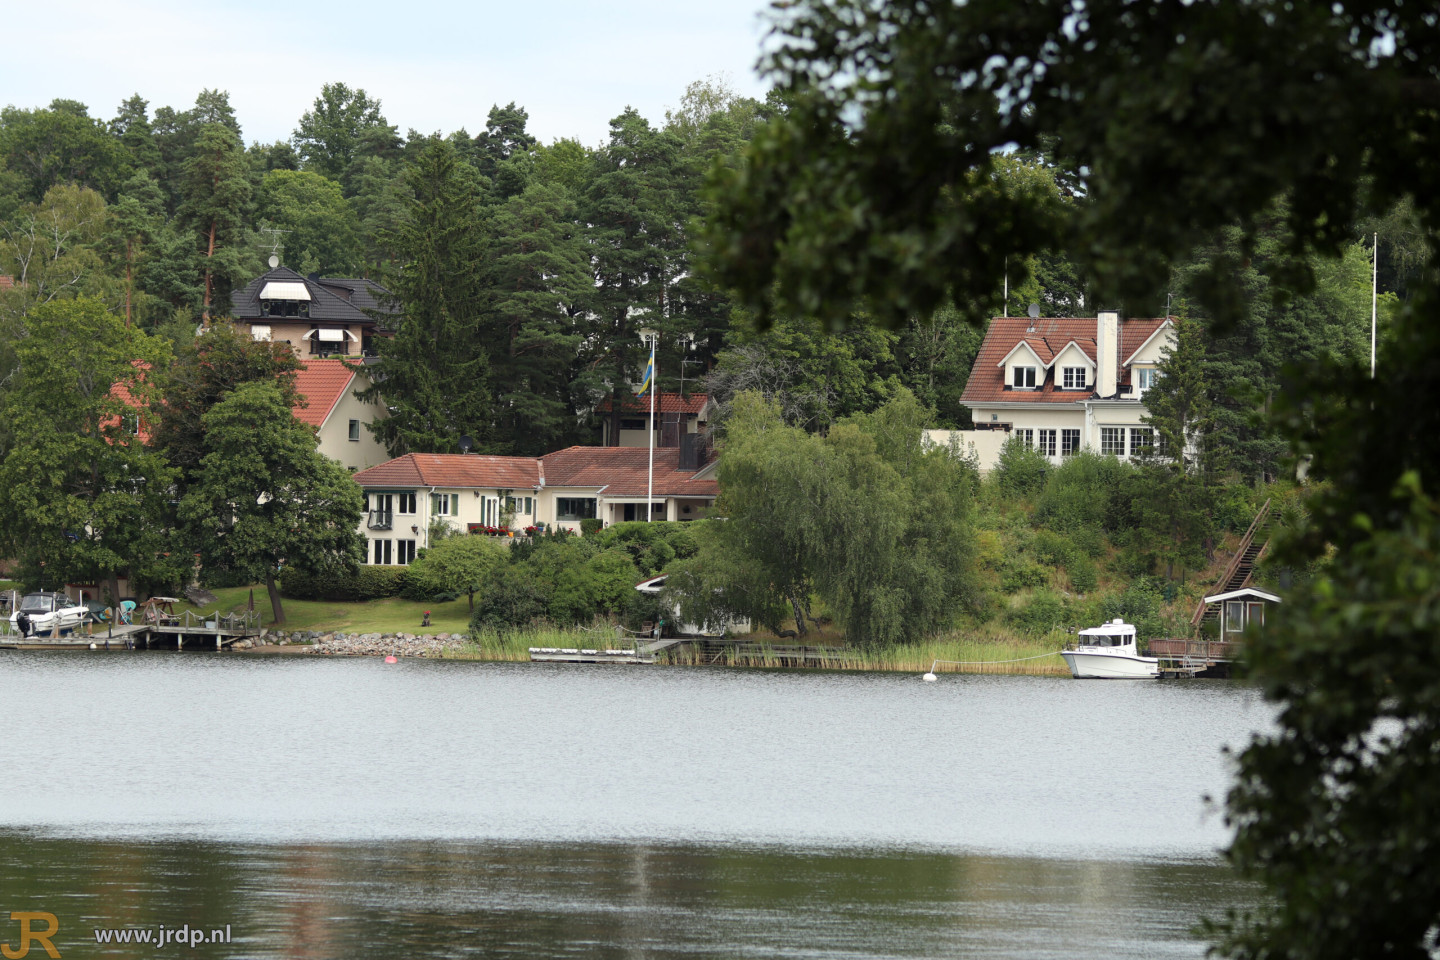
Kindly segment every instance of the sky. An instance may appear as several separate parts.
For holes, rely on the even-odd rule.
[[[7,52],[0,64],[0,104],[35,109],[59,97],[85,102],[92,116],[111,119],[122,101],[137,92],[156,107],[189,108],[202,87],[228,90],[246,142],[287,140],[326,82],[343,82],[381,101],[384,117],[402,133],[482,129],[491,105],[515,102],[529,111],[529,131],[545,143],[567,136],[593,147],[607,138],[609,120],[631,105],[657,126],[691,82],[721,74],[739,94],[762,97],[767,86],[754,71],[765,29],[765,0],[541,0],[501,3],[485,0],[410,0],[406,2],[282,0],[54,0],[47,4],[21,4],[6,13]]]

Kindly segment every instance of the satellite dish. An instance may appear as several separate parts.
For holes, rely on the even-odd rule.
[[[468,453],[473,447],[473,439],[468,435],[464,435],[459,440],[459,446],[463,454]]]
[[[281,262],[277,255],[272,254],[268,259],[268,263],[271,269],[277,268]]]
[[[1040,309],[1039,305],[1035,303],[1031,303],[1028,308],[1027,314],[1031,320],[1038,319],[1040,315]]]

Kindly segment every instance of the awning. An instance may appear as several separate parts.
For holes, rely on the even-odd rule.
[[[311,301],[312,299],[305,283],[298,281],[269,281],[264,286],[259,295],[259,300]]]
[[[347,330],[339,329],[313,329],[304,335],[304,339],[313,339],[325,342],[340,342],[347,338],[358,343],[359,338]]]

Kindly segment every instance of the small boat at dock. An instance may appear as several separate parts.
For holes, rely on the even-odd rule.
[[[1136,628],[1118,618],[1108,623],[1079,631],[1077,641],[1061,652],[1074,677],[1078,679],[1153,679],[1159,675],[1159,658],[1139,656],[1137,647]]]

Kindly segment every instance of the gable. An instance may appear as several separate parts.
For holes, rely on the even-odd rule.
[[[1174,323],[1167,318],[1155,328],[1122,363],[1127,367],[1137,363],[1144,364],[1158,364],[1163,358],[1165,352],[1173,348],[1175,341]]]

